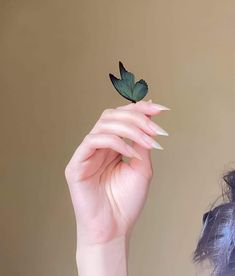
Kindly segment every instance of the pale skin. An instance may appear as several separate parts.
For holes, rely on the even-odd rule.
[[[100,117],[92,129],[85,137],[74,153],[65,170],[65,174],[68,184],[75,213],[77,229],[77,249],[76,258],[79,276],[128,276],[128,252],[131,233],[145,203],[153,173],[151,154],[151,148],[162,149],[153,136],[169,134],[150,119],[165,110],[170,110],[164,106],[142,100],[142,101],[104,110]],[[128,157],[128,162],[123,160],[123,156]],[[131,145],[127,143],[126,138],[130,141]]]

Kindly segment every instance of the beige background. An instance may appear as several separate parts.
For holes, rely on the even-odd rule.
[[[235,158],[234,146],[235,136],[234,120],[235,110],[235,1],[224,0],[170,1],[163,0],[113,1],[103,0],[95,1],[55,0],[25,1],[1,0],[0,5],[0,118],[1,122],[0,165],[1,188],[0,197],[0,275],[17,276],[76,276],[75,251],[75,224],[73,211],[64,176],[64,168],[72,153],[97,120],[103,109],[127,104],[112,87],[108,77],[109,72],[118,73],[118,60],[123,61],[127,68],[148,81],[150,90],[147,98],[170,107],[172,111],[161,115],[155,120],[170,133],[170,137],[157,139],[166,150],[152,152],[154,170],[155,174],[147,204],[137,225],[132,239],[129,266],[131,276],[153,275],[172,276],[201,275],[190,260],[200,231],[202,214],[220,192],[219,180],[224,170],[233,167]]]

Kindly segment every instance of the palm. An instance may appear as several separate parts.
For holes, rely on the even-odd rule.
[[[96,232],[99,236],[102,231],[102,238],[109,238],[113,235],[126,233],[127,229],[135,222],[141,210],[146,198],[148,184],[150,179],[132,168],[129,163],[123,161],[120,154],[112,150],[104,149],[100,149],[84,164],[83,171],[83,179],[80,179],[79,183],[76,187],[77,190],[74,194],[78,197],[74,199],[77,204],[76,208],[80,218],[87,226],[86,232],[87,231],[91,230],[94,239],[99,239],[95,234]]]

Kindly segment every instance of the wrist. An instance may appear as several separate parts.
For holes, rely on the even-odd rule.
[[[116,237],[106,242],[100,243],[96,243],[90,244],[78,239],[76,257],[79,273],[80,276],[111,276],[128,276],[128,259],[130,235],[121,235],[123,236]]]

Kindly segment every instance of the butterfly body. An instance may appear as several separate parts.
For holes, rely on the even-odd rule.
[[[148,92],[148,86],[146,82],[142,79],[137,82],[135,82],[135,77],[133,73],[127,71],[123,65],[122,62],[119,62],[119,67],[121,79],[116,78],[113,74],[109,74],[110,79],[113,85],[120,95],[134,103],[141,100],[145,97]]]

